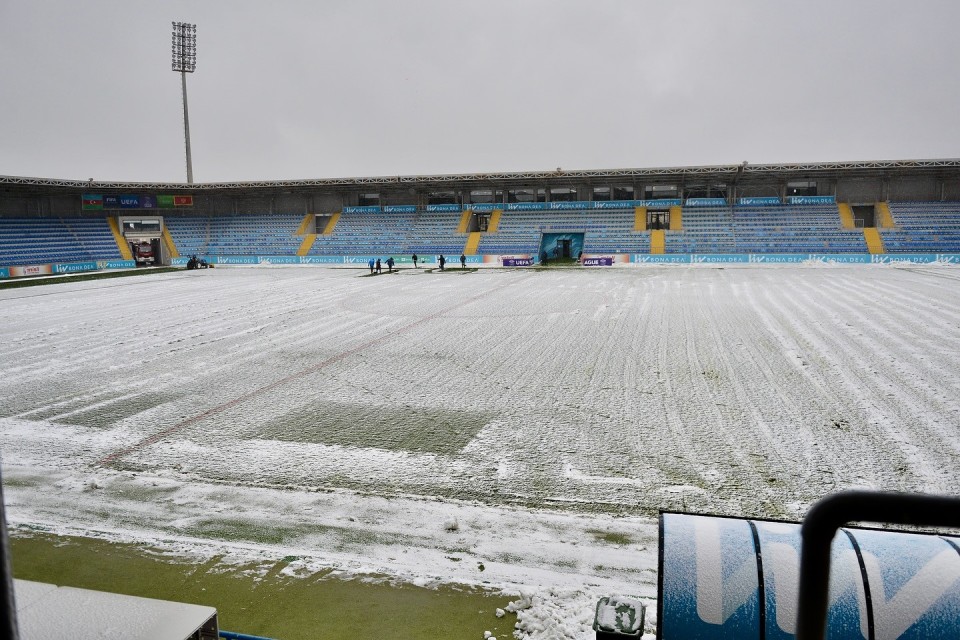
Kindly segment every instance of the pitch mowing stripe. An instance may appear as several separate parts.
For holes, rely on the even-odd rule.
[[[93,466],[100,467],[109,465],[129,454],[138,451],[211,416],[217,415],[249,400],[269,392],[276,388],[307,375],[317,372],[360,352],[385,342],[392,338],[404,334],[421,325],[497,292],[531,277],[527,275],[519,280],[503,284],[487,291],[475,295],[457,304],[416,320],[392,332],[370,340],[327,359],[317,364],[261,387],[181,421],[132,445],[119,449],[95,462]]]

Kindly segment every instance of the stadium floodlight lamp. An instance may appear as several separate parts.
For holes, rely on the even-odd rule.
[[[172,70],[181,74],[183,105],[187,180],[188,184],[193,184],[192,162],[190,140],[186,80],[186,73],[193,73],[196,68],[197,55],[196,28],[195,24],[173,21],[172,26]]]
[[[197,50],[196,33],[196,25],[182,22],[172,22],[172,70],[183,73],[193,73],[196,68],[196,54]]]

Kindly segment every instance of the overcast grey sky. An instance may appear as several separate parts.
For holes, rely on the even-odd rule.
[[[0,0],[0,174],[102,180],[185,181],[180,80],[170,67],[171,21],[197,23],[199,65],[187,79],[195,181],[244,180],[556,169],[584,169],[843,160],[946,158],[960,157],[960,3],[955,0],[820,0],[788,3],[777,0],[581,0],[339,0],[297,1]]]

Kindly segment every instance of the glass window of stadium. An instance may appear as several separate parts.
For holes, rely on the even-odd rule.
[[[597,201],[604,201],[611,200],[612,191],[610,187],[593,187],[592,194],[592,200]]]
[[[645,187],[645,199],[649,200],[666,199],[676,199],[678,196],[678,189],[676,185],[651,185]]]
[[[727,198],[727,186],[724,184],[700,184],[698,185],[690,185],[684,188],[684,198]]]
[[[787,183],[786,196],[814,196],[818,195],[817,182],[815,181],[791,181]]]
[[[123,227],[125,232],[142,233],[159,233],[161,229],[160,219],[123,219]]]
[[[494,197],[494,191],[490,189],[485,189],[481,190],[474,190],[470,191],[470,202],[472,203],[483,204],[495,202]]]
[[[634,190],[633,186],[613,186],[612,199],[617,201],[628,200],[634,200]]]
[[[577,193],[575,188],[569,188],[559,187],[557,188],[550,188],[550,202],[577,201]]]
[[[439,191],[437,192],[430,192],[427,196],[427,204],[459,204],[456,191]]]
[[[358,206],[380,206],[380,193],[361,193],[358,198]]]
[[[531,188],[529,189],[509,189],[507,192],[507,202],[514,203],[531,203],[537,201],[537,192]]]

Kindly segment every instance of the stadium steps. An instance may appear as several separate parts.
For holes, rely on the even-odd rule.
[[[489,233],[493,233],[497,232],[502,214],[503,213],[501,209],[494,209],[491,215],[487,231]]]
[[[481,232],[471,232],[466,243],[464,250],[464,255],[476,255],[477,251],[481,238]]]
[[[646,207],[635,207],[634,214],[634,226],[633,231],[638,232],[646,231],[647,209]]]
[[[863,231],[869,254],[881,254],[885,253],[884,245],[882,240],[876,227],[866,227]]]
[[[333,234],[333,232],[341,216],[341,212],[333,213],[322,233],[322,235],[328,236]]]
[[[892,229],[896,227],[888,202],[879,202],[875,204],[875,217],[877,226],[886,229]]]
[[[304,217],[301,223],[296,232],[296,235],[301,236],[309,233],[310,223],[314,218],[314,214],[307,213]]]
[[[468,209],[463,212],[457,229],[457,233],[467,233],[472,215],[472,210]]]
[[[317,233],[309,233],[305,235],[305,236],[297,252],[297,256],[306,256],[309,252],[317,238]]]
[[[161,234],[161,237],[167,248],[171,258],[176,258],[180,257],[180,254],[166,224],[164,224]],[[127,259],[133,259],[132,258],[125,258]]]
[[[669,214],[670,218],[669,227],[671,231],[683,231],[682,222],[682,206],[670,206]]]
[[[662,230],[652,230],[650,240],[650,254],[665,254],[665,231],[661,229]]]
[[[111,216],[106,218],[112,234],[117,244],[121,257],[125,260],[134,260],[128,244],[120,231],[117,217]]]
[[[856,228],[854,220],[852,208],[848,203],[839,203],[838,206],[839,213],[842,224],[842,228],[847,229],[854,229]]]

